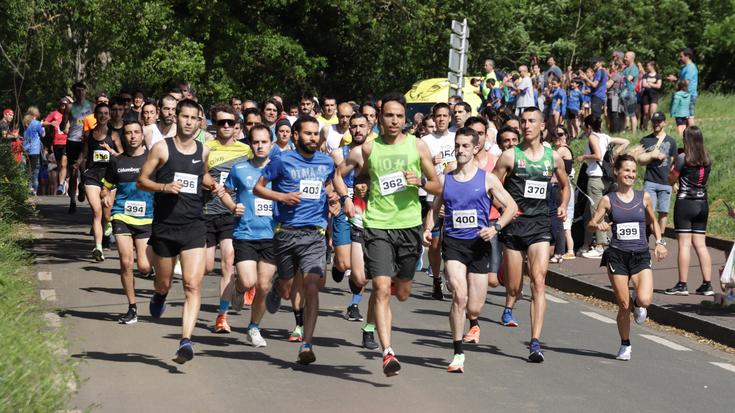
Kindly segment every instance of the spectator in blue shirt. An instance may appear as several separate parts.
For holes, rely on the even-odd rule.
[[[566,113],[567,97],[566,93],[562,87],[560,87],[560,80],[555,75],[551,75],[549,78],[551,90],[550,103],[549,101],[550,113],[553,115],[554,125],[563,125],[564,120]]]
[[[603,109],[607,96],[607,86],[608,76],[606,71],[603,66],[603,62],[601,58],[595,58],[593,61],[593,66],[594,74],[591,80],[585,72],[580,70],[579,75],[582,80],[591,88],[591,114],[597,117],[601,117],[603,113]]]
[[[39,120],[40,113],[37,107],[31,106],[27,110],[23,120],[25,130],[23,136],[24,136],[23,147],[29,159],[32,181],[32,194],[35,196],[38,190],[38,179],[40,167],[40,162],[42,147],[41,138],[46,134]]]
[[[567,109],[566,113],[567,123],[567,127],[571,134],[569,140],[576,138],[579,133],[579,115],[582,103],[584,100],[584,96],[580,89],[580,81],[575,79],[571,84],[567,99]]]
[[[694,125],[694,109],[698,94],[697,90],[698,86],[698,71],[697,66],[692,62],[693,52],[691,48],[682,48],[679,52],[679,60],[683,65],[679,72],[678,76],[674,75],[669,75],[666,79],[672,82],[676,82],[680,80],[686,80],[688,83],[688,92],[690,96],[690,103],[689,116],[687,122],[689,126]]]

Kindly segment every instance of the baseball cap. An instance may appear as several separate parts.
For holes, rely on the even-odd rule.
[[[3,110],[3,116],[7,115],[8,114],[14,114],[13,110],[8,108],[7,108]]]
[[[654,122],[658,122],[665,121],[666,119],[666,117],[664,113],[660,111],[653,113],[651,120]]]

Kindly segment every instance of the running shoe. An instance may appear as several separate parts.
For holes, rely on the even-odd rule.
[[[373,350],[378,349],[379,345],[375,340],[374,336],[374,332],[370,332],[364,331],[362,333],[362,347],[366,349]]]
[[[307,365],[312,363],[316,361],[316,359],[311,343],[304,343],[299,346],[298,363],[303,365]]]
[[[647,309],[643,307],[636,306],[636,294],[633,290],[631,299],[633,304],[634,312],[634,321],[638,324],[643,324],[647,317]]]
[[[559,264],[563,262],[563,256],[558,254],[556,254],[549,259],[549,263]]]
[[[245,293],[241,292],[238,292],[236,287],[234,287],[231,295],[230,300],[231,309],[235,312],[240,312],[244,306],[245,298]]]
[[[415,268],[415,272],[421,272],[423,269],[423,258],[424,248],[422,245],[420,254]]]
[[[627,361],[631,359],[631,346],[629,345],[621,345],[617,354],[616,359],[619,360]]]
[[[469,330],[467,334],[463,337],[463,342],[466,343],[470,343],[479,344],[480,338],[480,327],[478,326],[474,326],[469,329]]]
[[[528,359],[530,362],[537,363],[542,363],[544,360],[544,354],[538,341],[531,341],[529,348],[530,353]]]
[[[601,258],[604,252],[604,250],[596,248],[593,248],[583,253],[582,256],[586,258],[596,259],[597,258]]]
[[[294,330],[289,334],[288,341],[291,342],[302,342],[303,340],[303,326],[296,326]]]
[[[102,246],[103,250],[110,250],[111,246],[111,236],[103,235],[102,242]]]
[[[231,333],[231,329],[226,319],[226,314],[218,314],[218,315],[215,322],[214,333],[221,334],[227,334]]]
[[[149,310],[152,318],[160,318],[163,314],[165,310],[165,297],[161,296],[155,291],[149,303]]]
[[[183,343],[181,343],[179,348],[176,352],[175,356],[172,360],[179,364],[183,364],[193,359],[194,355],[193,346],[191,342],[187,340]]]
[[[250,289],[245,292],[244,301],[245,304],[250,306],[253,302],[255,297],[256,292],[256,288],[255,287],[251,287]]]
[[[266,297],[265,302],[267,311],[271,314],[275,314],[279,310],[281,303],[281,298],[277,291],[275,283],[271,288]]]
[[[572,251],[566,253],[561,257],[565,260],[572,260],[576,259],[576,256],[574,252]]]
[[[388,354],[383,356],[383,371],[386,376],[390,377],[394,376],[398,374],[401,368],[401,366],[398,360],[394,354]]]
[[[433,285],[432,298],[436,300],[442,301],[444,298],[444,294],[442,290],[442,282],[440,278],[434,278]]]
[[[712,296],[715,294],[712,287],[711,283],[705,282],[704,281],[695,291],[696,294],[708,296]]]
[[[92,252],[92,256],[96,262],[101,262],[105,260],[102,249],[94,248]]]
[[[263,338],[260,333],[260,328],[250,327],[248,331],[246,339],[252,346],[258,348],[267,346],[267,342]]]
[[[452,362],[449,365],[447,369],[448,372],[459,373],[463,373],[464,371],[464,367],[465,355],[463,354],[454,354]]]
[[[179,259],[177,259],[174,269],[174,274],[180,276],[184,275],[181,267],[181,264]]]
[[[85,193],[84,188],[81,184],[81,181],[77,192],[77,198],[78,202],[84,202],[86,198],[86,194]]]
[[[74,214],[76,211],[76,202],[75,202],[72,200],[69,205],[68,212],[70,214]]]
[[[57,188],[56,193],[57,197],[59,195],[63,195],[64,193],[64,185],[58,185]]]
[[[665,290],[664,293],[668,295],[675,295],[688,296],[689,294],[687,284],[683,282],[677,282],[677,284],[673,287]]]
[[[332,277],[335,282],[336,283],[340,283],[344,278],[346,273],[338,270],[334,265],[331,270]]]
[[[112,236],[112,226],[110,222],[108,221],[106,221],[104,227],[104,236],[109,237],[111,234]]]
[[[504,326],[511,327],[518,327],[518,322],[513,318],[512,309],[506,308],[503,311],[501,321]]]
[[[120,324],[133,324],[137,322],[137,312],[134,308],[130,307],[129,306],[127,313],[121,316],[118,320]]]
[[[363,317],[360,313],[359,308],[357,304],[353,304],[349,306],[348,306],[345,314],[345,318],[350,321],[362,321]]]

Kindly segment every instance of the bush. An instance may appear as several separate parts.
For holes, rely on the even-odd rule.
[[[31,212],[31,209],[27,202],[29,192],[28,187],[28,176],[24,170],[13,158],[8,144],[2,143],[0,146],[0,221],[5,222],[17,222],[29,216]]]

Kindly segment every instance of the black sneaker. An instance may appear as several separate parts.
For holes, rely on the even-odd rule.
[[[183,364],[187,362],[192,360],[194,356],[193,346],[190,341],[186,341],[181,343],[180,342],[180,346],[176,352],[175,356],[172,360],[179,364]]]
[[[682,282],[677,282],[677,284],[673,287],[665,290],[664,293],[668,295],[675,295],[688,296],[689,294],[687,286],[687,284]]]
[[[76,207],[76,202],[71,201],[69,205],[68,212],[70,214],[74,214],[76,211],[77,205]]]
[[[357,304],[353,304],[349,306],[348,306],[347,310],[345,314],[345,318],[350,321],[362,321],[363,317],[360,313],[359,308]]]
[[[441,279],[437,278],[434,278],[433,284],[433,288],[432,297],[436,300],[442,301],[444,299],[444,295],[442,289],[442,283]]]
[[[119,323],[122,324],[133,324],[137,322],[137,312],[134,308],[130,307],[125,315],[121,316],[119,319]]]
[[[103,236],[102,240],[102,244],[103,250],[110,250],[111,244],[110,236]]]
[[[281,298],[278,293],[275,282],[271,289],[267,294],[265,302],[267,311],[271,314],[275,314],[279,310],[281,303]]]
[[[344,279],[345,273],[346,272],[339,271],[334,265],[331,270],[333,281],[334,279],[335,283],[339,283]]]
[[[362,333],[362,347],[366,349],[374,350],[379,348],[379,344],[375,341],[374,336],[374,332],[368,332],[363,330]]]
[[[715,294],[712,287],[711,283],[705,282],[704,281],[695,291],[696,294],[708,296],[712,296]]]

